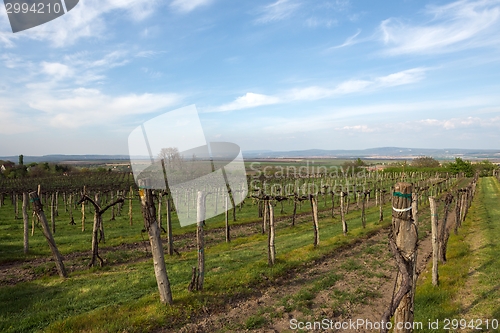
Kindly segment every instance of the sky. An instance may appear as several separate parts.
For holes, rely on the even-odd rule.
[[[74,9],[53,21],[18,33],[12,33],[4,6],[0,6],[0,155],[93,154],[128,154],[128,136],[138,126],[167,112],[195,104],[207,142],[234,142],[244,150],[362,149],[381,147],[500,149],[500,0],[477,1],[367,0],[259,0],[249,1],[215,0],[81,0]]]

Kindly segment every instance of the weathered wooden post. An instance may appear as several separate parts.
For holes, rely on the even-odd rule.
[[[55,220],[55,215],[56,217],[55,210],[55,193],[52,193],[51,196],[51,222],[52,232],[54,235],[56,231]]]
[[[313,221],[314,239],[314,247],[317,247],[319,244],[319,232],[318,217],[318,213],[317,200],[315,196],[311,194],[310,196],[310,200],[312,212]]]
[[[362,202],[361,213],[362,227],[365,228],[366,228],[366,218],[365,211],[366,207],[367,195],[370,193],[367,191],[365,191],[361,193],[360,192],[360,196],[362,193]]]
[[[331,210],[331,216],[332,218],[336,217],[334,215],[334,194],[335,194],[332,188],[331,193],[331,201],[332,205]]]
[[[386,190],[384,189],[380,189],[380,193],[379,208],[379,222],[383,222],[383,211],[384,199]]]
[[[226,242],[228,242],[229,243],[231,239],[230,238],[230,231],[229,218],[229,214],[228,203],[229,199],[227,195],[224,198],[225,207],[224,205],[225,215],[225,234]]]
[[[166,269],[161,238],[160,230],[156,221],[156,209],[153,198],[152,190],[150,189],[146,180],[139,180],[139,193],[141,200],[142,212],[144,220],[144,224],[149,236],[154,266],[155,274],[159,291],[161,304],[173,304],[171,289]]]
[[[134,192],[133,193],[133,188],[134,187],[130,186],[129,199],[129,225],[132,226],[133,224],[133,208],[132,208]]]
[[[346,195],[346,192],[342,191],[340,193],[340,209],[341,217],[343,232],[344,235],[347,235],[348,231],[348,227],[346,222],[345,215],[346,214],[344,204],[344,199]]]
[[[446,263],[446,250],[449,237],[450,236],[448,227],[447,226],[447,222],[450,206],[453,200],[453,196],[449,193],[445,196],[445,204],[442,223],[439,226],[439,232],[438,236],[439,246],[439,252],[438,256],[441,263]]]
[[[23,195],[22,209],[23,221],[23,228],[24,234],[23,232],[24,238],[24,252],[26,255],[29,251],[29,217],[28,213],[29,197],[28,193],[24,192]]]
[[[85,201],[82,202],[81,210],[82,218],[81,217],[82,228],[82,232],[86,231],[85,230]],[[86,194],[86,186],[83,187],[83,192],[82,196],[85,196]]]
[[[174,251],[173,240],[172,224],[171,213],[171,206],[172,202],[170,197],[170,193],[167,193],[166,198],[166,214],[167,234],[167,251],[170,256],[172,256]]]
[[[438,225],[438,216],[437,211],[436,202],[434,197],[429,197],[430,208],[431,212],[431,231],[432,237],[431,235],[433,253],[432,258],[432,284],[437,287],[439,283],[438,266],[439,256]]]
[[[54,258],[57,269],[60,277],[66,278],[67,274],[63,262],[62,257],[59,252],[49,227],[48,222],[44,213],[43,208],[38,195],[37,192],[32,192],[28,195],[30,196],[30,201],[32,201],[34,210],[40,221],[42,226],[43,233],[48,243]]]
[[[272,202],[271,200],[266,200],[266,203],[268,207],[269,220],[268,241],[268,264],[269,266],[273,266],[275,262],[275,236],[274,215],[274,211],[273,207]]]
[[[458,229],[460,225],[460,208],[461,198],[461,194],[460,190],[457,190],[456,194],[455,213],[455,221],[454,232],[457,236],[458,232]]]
[[[392,300],[389,308],[381,319],[388,322],[393,314],[395,323],[413,323],[414,313],[413,303],[414,279],[414,268],[417,248],[418,232],[412,216],[412,184],[404,182],[400,182],[395,185],[392,200],[392,229],[389,238],[389,244],[392,252],[395,257],[399,272],[396,284],[396,292]],[[409,333],[413,330],[404,328],[399,329],[395,326],[394,333]],[[380,331],[387,332],[387,328]]]
[[[205,267],[204,244],[204,233],[203,226],[205,219],[205,202],[206,196],[203,191],[198,191],[197,196],[197,237],[198,259],[198,269],[197,290],[203,290],[204,277]]]

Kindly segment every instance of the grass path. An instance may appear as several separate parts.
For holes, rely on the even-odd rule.
[[[440,280],[440,287],[433,287],[431,283],[430,266],[417,288],[415,311],[415,321],[420,321],[427,325],[429,319],[433,321],[439,320],[439,329],[426,328],[425,332],[499,332],[497,325],[500,319],[500,185],[496,178],[480,178],[473,203],[458,235],[451,235],[448,247],[448,262],[439,268]],[[444,326],[447,320],[458,320],[451,323],[447,331]]]

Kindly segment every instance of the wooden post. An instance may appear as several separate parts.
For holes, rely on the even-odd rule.
[[[362,226],[364,228],[366,228],[366,218],[365,214],[366,204],[368,192],[367,191],[363,191],[365,192],[359,193],[363,195],[362,200],[362,205],[361,210],[362,210],[361,214]]]
[[[52,232],[54,235],[56,231],[55,222],[55,193],[52,193],[51,198],[51,222]]]
[[[461,194],[460,190],[457,190],[456,194],[455,213],[455,221],[454,232],[457,236],[458,232],[458,229],[460,225],[460,210]]]
[[[23,194],[22,213],[23,217],[24,245],[24,252],[26,255],[29,251],[29,217],[28,213],[29,197],[28,193],[24,192]]]
[[[333,190],[331,190],[331,201],[332,205],[331,210],[331,216],[332,218],[336,217],[334,215],[334,194],[335,194]]]
[[[86,231],[85,230],[85,201],[83,201],[82,204],[81,208],[82,220],[81,218],[82,226],[82,232]],[[86,195],[86,186],[84,186],[83,191],[83,196]]]
[[[162,226],[162,199],[163,195],[160,191],[160,193],[158,193],[158,209],[157,220],[158,226],[161,232]]]
[[[433,253],[432,258],[432,284],[437,287],[439,283],[438,266],[439,257],[438,228],[438,216],[437,211],[436,202],[434,197],[429,197],[430,208],[431,212],[431,229],[432,237],[431,235]]]
[[[340,208],[341,218],[343,230],[343,234],[346,235],[347,235],[348,231],[348,227],[345,218],[345,214],[344,199],[346,195],[346,192],[342,191],[340,193]]]
[[[264,210],[263,215],[262,230],[262,234],[266,234],[265,233],[267,229],[267,223],[268,213],[268,205],[266,200],[264,200]]]
[[[174,252],[173,241],[172,225],[171,216],[171,202],[170,193],[167,193],[166,198],[166,214],[167,234],[167,251],[170,256],[172,256]]]
[[[447,226],[447,222],[450,206],[453,200],[453,196],[449,193],[445,196],[445,204],[442,223],[439,226],[438,241],[439,239],[439,252],[438,256],[441,263],[446,263],[446,252],[447,244],[449,237],[449,230]]]
[[[156,209],[153,198],[152,189],[143,188],[148,185],[146,180],[139,180],[139,186],[140,188],[139,193],[141,200],[142,211],[145,227],[148,232],[153,257],[154,269],[160,296],[161,303],[166,304],[173,304],[172,294],[166,268],[164,257],[160,231],[156,219]]]
[[[292,217],[292,226],[295,226],[296,218],[297,207],[298,201],[298,197],[296,192],[294,195],[294,200],[293,205],[294,205]]]
[[[115,206],[114,205],[111,209],[111,219],[109,220],[114,221],[116,218]],[[113,202],[114,200],[114,192],[112,191],[110,191],[110,202]]]
[[[204,277],[205,267],[204,244],[204,233],[203,226],[205,219],[205,201],[206,197],[204,191],[198,191],[197,196],[197,237],[198,259],[198,281],[197,290],[203,290]]]
[[[395,323],[413,323],[414,316],[413,297],[414,269],[417,247],[418,233],[412,217],[412,185],[405,182],[400,182],[395,185],[392,200],[392,229],[389,235],[389,243],[391,251],[395,257],[399,272],[396,284],[397,291],[394,295],[389,308],[383,315],[382,320],[388,322],[393,314]],[[404,328],[400,329],[394,327],[394,333],[409,333],[413,330]],[[387,332],[387,328],[380,331]]]
[[[133,224],[133,211],[132,207],[133,201],[133,194],[134,196],[133,188],[134,187],[130,186],[129,199],[129,225],[132,226]]]
[[[95,206],[94,215],[94,219],[92,235],[92,258],[89,267],[91,267],[95,266],[95,262],[96,258],[100,260],[100,266],[102,267],[104,263],[103,259],[99,256],[98,251],[98,245],[99,241],[98,238],[98,234],[102,220],[101,214],[99,214],[99,208]],[[94,199],[95,205],[100,206],[100,202],[99,193],[96,193]]]
[[[318,217],[318,213],[317,200],[315,196],[311,194],[310,196],[310,200],[312,212],[313,221],[314,239],[314,247],[317,247],[319,244],[319,234]]]
[[[273,266],[275,262],[275,236],[274,217],[274,213],[273,206],[271,200],[266,200],[266,203],[268,207],[269,219],[268,243],[268,264],[269,266]]]
[[[381,189],[380,190],[379,208],[379,222],[383,222],[383,217],[384,219],[383,212],[384,198],[385,194],[385,190]]]
[[[55,211],[55,216],[58,217],[59,215],[58,209],[59,203],[58,205],[59,201],[59,193],[57,190],[55,193],[55,208],[54,213]]]
[[[14,192],[13,195],[13,202],[15,210],[15,218],[16,220],[19,219],[19,210],[18,201],[18,197],[17,193]]]
[[[48,222],[44,213],[43,208],[38,195],[37,192],[31,192],[29,195],[32,202],[33,202],[33,206],[34,210],[40,221],[42,226],[43,233],[48,243],[52,253],[60,277],[66,278],[67,274],[63,262],[62,257],[59,252],[49,227]]]
[[[225,207],[224,205],[225,213],[225,234],[226,242],[230,242],[230,230],[229,219],[228,200],[228,196],[225,196]]]

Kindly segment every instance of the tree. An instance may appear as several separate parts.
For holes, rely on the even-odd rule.
[[[418,157],[412,160],[414,161],[411,162],[411,166],[416,167],[427,167],[432,168],[439,167],[440,165],[440,163],[435,159],[431,157],[423,156],[422,157]]]
[[[367,164],[359,158],[356,159],[358,160],[348,161],[347,161],[343,163],[343,167],[346,172],[352,172],[356,173],[362,170],[363,167],[367,166]]]
[[[493,170],[497,169],[498,167],[494,164],[488,160],[484,160],[479,163],[475,164],[474,167],[475,170],[479,175],[481,177],[491,176],[493,174]]]
[[[455,162],[450,163],[448,166],[449,171],[453,174],[464,173],[466,177],[472,177],[474,174],[474,169],[470,161],[465,161],[460,158],[455,158]]]
[[[21,155],[19,155],[19,165],[24,165],[24,157],[21,153]]]

